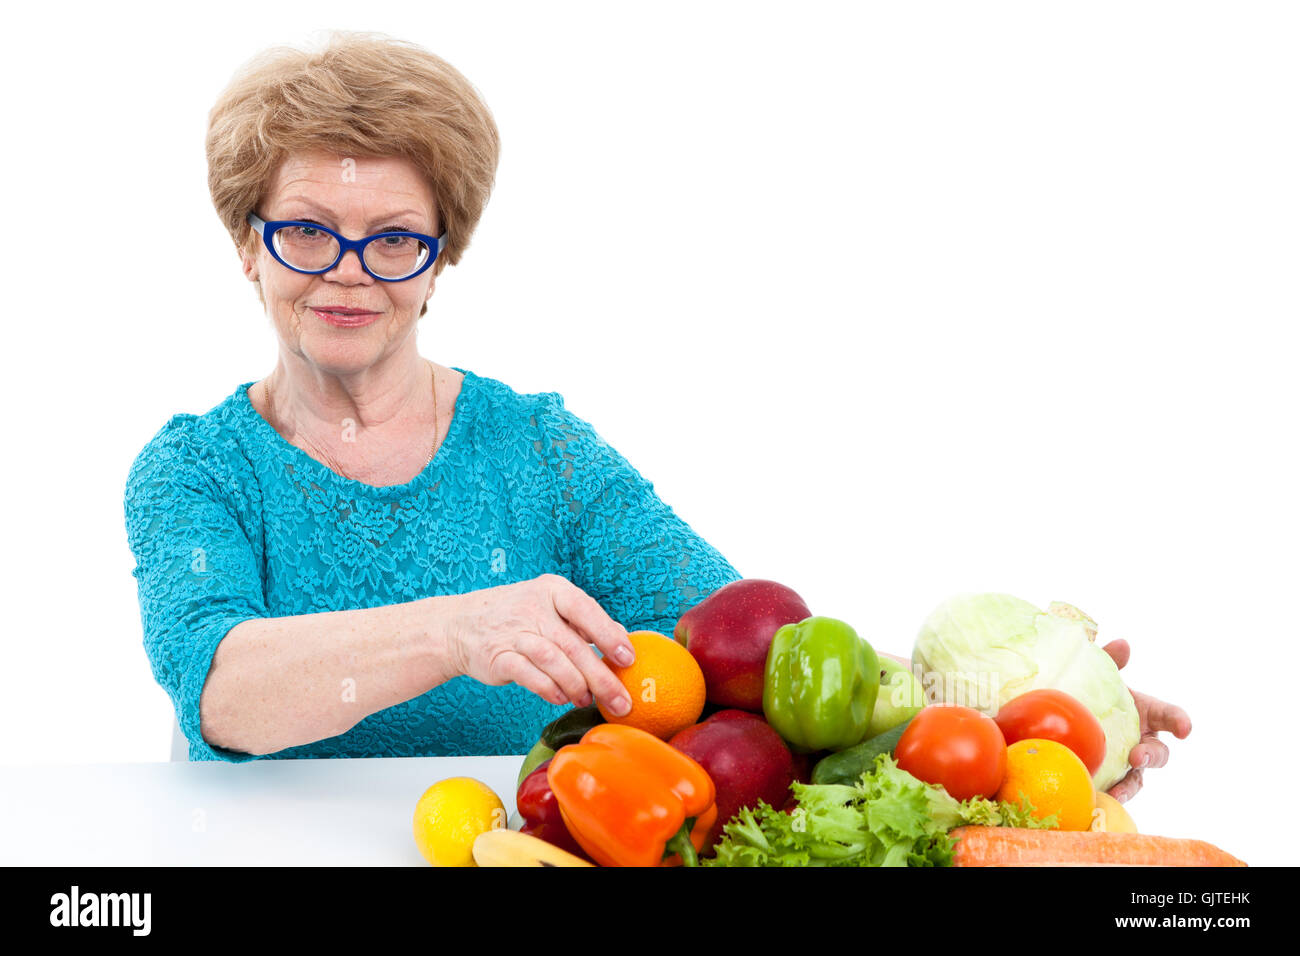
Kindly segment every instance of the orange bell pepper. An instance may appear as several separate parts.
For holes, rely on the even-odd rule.
[[[591,728],[578,743],[562,747],[552,759],[546,775],[568,831],[591,858],[601,866],[628,866],[697,865],[697,856],[717,816],[715,786],[705,770],[694,760],[653,735],[630,726],[608,723]]]

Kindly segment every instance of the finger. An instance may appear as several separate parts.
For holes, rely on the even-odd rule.
[[[1171,732],[1179,739],[1187,737],[1191,729],[1190,717],[1181,707],[1153,698],[1147,697],[1146,725],[1152,732],[1162,731]]]
[[[503,654],[499,659],[499,673],[502,678],[522,686],[551,703],[561,705],[567,703],[568,698],[552,679],[533,665],[522,654],[513,651]]]
[[[1152,735],[1144,738],[1130,751],[1129,762],[1135,768],[1156,768],[1164,766],[1167,762],[1169,757],[1169,750],[1167,745]]]
[[[1130,647],[1127,641],[1122,639],[1117,639],[1106,644],[1103,648],[1112,658],[1118,668],[1123,668],[1127,663],[1129,659],[1131,651]]]
[[[557,577],[551,592],[555,612],[586,643],[594,644],[618,666],[628,666],[635,660],[634,651],[627,637],[627,630],[619,623],[613,620],[597,601],[580,588],[563,578]]]
[[[1131,799],[1140,789],[1142,785],[1142,770],[1136,768],[1131,770],[1107,792],[1121,804]]]
[[[631,710],[631,701],[625,686],[613,673],[607,663],[597,656],[591,646],[561,620],[556,620],[555,642],[569,657],[582,674],[591,695],[618,716],[622,716]]]
[[[569,658],[554,642],[536,634],[525,634],[519,641],[518,648],[528,659],[531,664],[551,678],[565,694],[566,700],[576,703],[585,696],[588,690],[586,681],[578,669]]]

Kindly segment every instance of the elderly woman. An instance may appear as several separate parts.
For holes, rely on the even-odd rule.
[[[521,753],[566,705],[602,701],[619,714],[631,707],[626,691],[592,649],[630,663],[627,629],[671,630],[681,611],[740,574],[656,496],[652,486],[554,393],[518,394],[500,381],[422,358],[415,335],[443,266],[460,261],[486,203],[498,163],[498,134],[492,117],[467,80],[442,60],[414,47],[363,35],[342,35],[320,55],[278,48],[256,59],[234,79],[211,112],[207,146],[210,194],[279,337],[279,363],[265,379],[243,385],[204,415],[175,414],[139,454],[127,479],[126,514],[148,652],[156,678],[171,695],[192,759]]]
[[[653,486],[553,392],[521,395],[500,381],[422,358],[414,334],[444,266],[460,261],[488,198],[498,159],[498,135],[491,114],[466,79],[441,59],[410,45],[367,34],[339,34],[322,54],[272,49],[239,73],[211,111],[207,148],[211,197],[279,338],[279,361],[266,379],[242,385],[204,415],[175,414],[147,444],[132,466],[126,492],[127,535],[135,555],[146,647],[156,678],[170,694],[193,759],[524,753],[564,706],[599,701],[621,714],[630,707],[627,693],[592,647],[620,664],[632,660],[627,630],[671,631],[680,613],[740,574],[654,494]],[[1143,744],[1159,764],[1166,753],[1154,736]]]

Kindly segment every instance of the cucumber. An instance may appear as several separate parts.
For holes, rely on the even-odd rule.
[[[909,718],[904,722],[852,747],[830,754],[815,765],[811,778],[812,784],[840,784],[852,786],[857,783],[863,773],[872,769],[878,755],[892,753],[904,731],[913,718]]]

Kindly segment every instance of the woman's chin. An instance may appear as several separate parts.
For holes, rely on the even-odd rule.
[[[281,333],[281,338],[297,344],[297,349],[323,370],[339,373],[358,371],[371,366],[396,344],[415,330],[415,317],[411,316],[408,326],[394,334],[394,317],[384,312],[366,324],[351,328],[338,326],[319,318],[314,310],[307,309],[294,315],[290,328]]]
[[[357,339],[350,340],[326,333],[304,337],[300,346],[302,351],[314,365],[323,371],[339,374],[361,371],[373,365],[383,354],[382,342],[372,339],[368,341]]]

